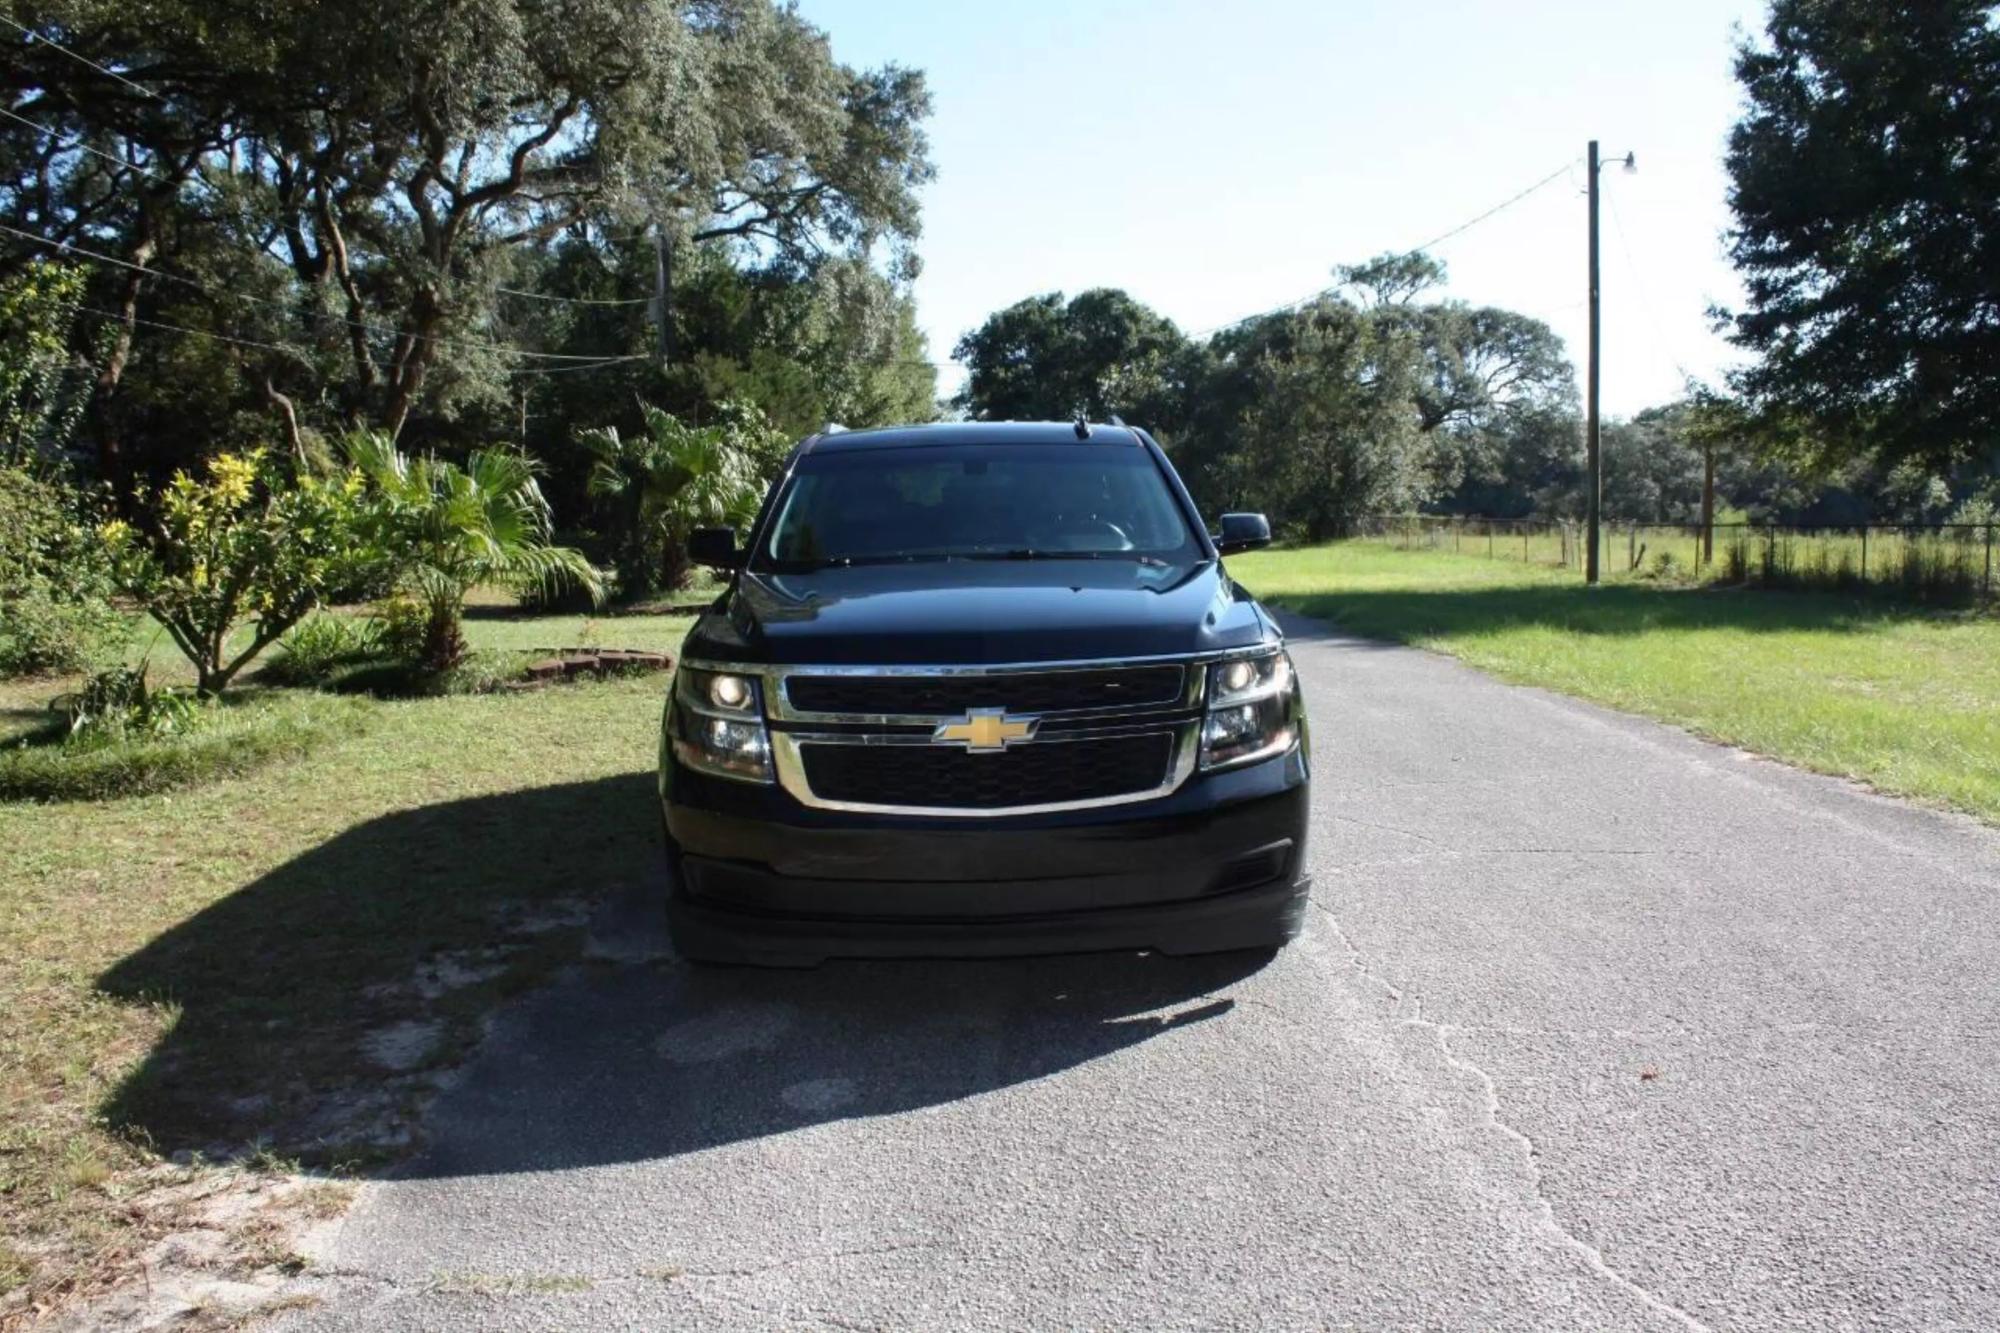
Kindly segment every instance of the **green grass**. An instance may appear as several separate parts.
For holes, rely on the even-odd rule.
[[[361,730],[368,718],[357,701],[313,697],[262,700],[219,709],[188,737],[122,739],[96,748],[75,749],[56,743],[16,743],[0,749],[0,801],[84,801],[159,793],[249,771],[273,760],[304,755],[333,736]]]
[[[1884,791],[1944,803],[2000,823],[2000,618],[1969,612],[1934,612],[1872,597],[1670,586],[1620,578],[1590,590],[1572,570],[1356,542],[1235,557],[1231,573],[1263,598],[1333,622],[1354,633],[1442,650],[1507,680],[1543,686],[1673,723],[1703,735],[1815,770],[1860,779]]]
[[[381,1155],[368,1131],[418,1098],[421,1070],[397,1072],[371,1060],[366,1034],[403,1023],[435,1024],[438,1039],[425,1064],[451,1060],[494,1003],[577,957],[582,907],[657,874],[658,818],[651,789],[664,678],[651,676],[514,692],[388,702],[246,687],[250,708],[336,707],[363,725],[340,730],[315,749],[186,791],[90,803],[0,805],[0,1237],[0,1326],[34,1300],[59,1299],[122,1271],[165,1223],[149,1205],[153,1166],[168,1154],[279,1156],[327,1167]],[[687,617],[506,617],[484,610],[467,624],[474,647],[490,654],[577,643],[677,649]],[[0,729],[17,733],[45,724],[44,703],[70,682],[34,681],[0,685]],[[154,665],[172,671],[179,658],[155,654]]]

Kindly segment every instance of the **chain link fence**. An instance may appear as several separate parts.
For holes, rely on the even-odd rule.
[[[1662,579],[1848,591],[1877,590],[1929,601],[1991,601],[1996,598],[1995,549],[2000,540],[2000,523],[1882,524],[1828,527],[1732,522],[1714,524],[1710,535],[1698,525],[1607,523],[1601,527],[1600,570],[1606,575],[1626,574]],[[1413,515],[1365,519],[1355,536],[1401,549],[1440,551],[1583,570],[1587,539],[1583,523],[1563,520],[1512,520]]]

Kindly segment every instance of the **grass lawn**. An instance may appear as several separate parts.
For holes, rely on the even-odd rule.
[[[362,716],[320,748],[213,784],[152,797],[35,806],[0,803],[0,1323],[133,1266],[133,1256],[176,1223],[159,1199],[169,1163],[261,1155],[333,1167],[391,1155],[432,1070],[472,1037],[491,1004],[575,957],[588,904],[656,873],[658,819],[651,791],[663,677],[559,685],[544,690],[404,701],[334,700]],[[582,644],[677,650],[687,616],[507,617],[488,607],[467,622],[474,648],[496,653]],[[64,681],[0,686],[0,726],[29,728]],[[178,663],[169,646],[154,666]]]
[[[1861,779],[1882,790],[1948,804],[2000,823],[2000,619],[1988,614],[1935,612],[1871,597],[1675,586],[1621,578],[1590,590],[1575,572],[1542,565],[1352,542],[1234,557],[1232,574],[1266,600],[1331,621],[1353,633],[1441,650],[1508,680],[1539,685],[1684,726],[1691,731],[1819,771]]]

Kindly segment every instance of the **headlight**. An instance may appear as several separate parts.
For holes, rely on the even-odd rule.
[[[1224,768],[1277,755],[1289,750],[1299,736],[1296,720],[1297,698],[1291,665],[1286,654],[1280,650],[1261,657],[1235,659],[1210,665],[1207,683],[1207,711],[1203,724],[1200,763],[1204,770]]]
[[[676,675],[676,703],[671,724],[674,755],[688,768],[713,775],[754,782],[773,781],[769,739],[763,719],[759,683],[752,676],[683,668]]]

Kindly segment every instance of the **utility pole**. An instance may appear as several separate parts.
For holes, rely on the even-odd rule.
[[[1599,219],[1600,185],[1599,142],[1593,139],[1588,144],[1588,351],[1586,399],[1587,525],[1586,584],[1598,584],[1602,485],[1600,421],[1600,236]]]
[[[673,351],[671,316],[672,253],[664,222],[655,222],[656,259],[656,289],[654,306],[657,334],[657,354],[663,370],[671,363]]]

